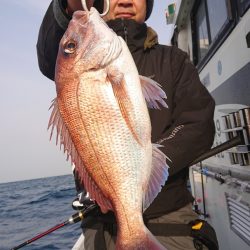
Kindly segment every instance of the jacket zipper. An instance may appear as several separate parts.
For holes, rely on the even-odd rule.
[[[128,39],[128,33],[127,26],[125,24],[124,19],[122,19],[123,30],[124,34],[124,39],[127,45]]]

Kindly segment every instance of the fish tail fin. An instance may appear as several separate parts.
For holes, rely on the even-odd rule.
[[[116,249],[119,250],[166,250],[166,246],[165,248],[148,229],[144,226],[144,230],[141,231],[136,234],[130,235],[128,241],[121,241],[119,235],[118,233],[118,235],[116,243]]]
[[[166,247],[163,246],[150,231],[147,228],[146,239],[148,246],[149,247],[145,249],[156,250],[167,250]]]

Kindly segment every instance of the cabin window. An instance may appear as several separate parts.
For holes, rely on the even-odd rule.
[[[197,1],[192,12],[192,21],[194,52],[194,56],[193,60],[196,65],[200,64],[206,60],[210,51],[215,49],[216,45],[221,44],[222,38],[227,32],[229,28],[229,24],[231,25],[232,16],[231,9],[230,0],[201,0]]]
[[[244,13],[249,9],[250,5],[250,0],[237,0],[237,4],[240,17],[241,15],[242,17]]]
[[[196,17],[196,30],[197,34],[198,52],[197,50],[199,60],[201,60],[206,54],[208,50],[209,46],[209,41],[206,16],[205,11],[206,13],[205,5],[205,1],[202,1],[202,2],[198,9]]]
[[[216,37],[216,36],[219,32],[223,26],[226,22],[228,18],[228,14],[227,10],[226,1],[224,0],[217,1],[215,0],[207,0],[207,5],[209,24],[210,28],[211,40],[213,41]]]

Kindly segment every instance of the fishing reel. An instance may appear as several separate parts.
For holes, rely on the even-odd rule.
[[[97,204],[91,199],[90,199],[89,195],[90,194],[84,191],[80,193],[79,193],[75,199],[73,200],[72,204],[72,208],[77,211],[81,211],[86,209],[90,207],[91,206]]]

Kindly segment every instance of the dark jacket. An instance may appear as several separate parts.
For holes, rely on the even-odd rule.
[[[151,77],[160,84],[167,95],[167,100],[168,108],[160,110],[149,110],[152,126],[152,142],[159,142],[165,146],[161,149],[173,162],[168,162],[169,166],[170,177],[160,193],[147,210],[144,214],[149,218],[158,216],[180,208],[193,200],[191,195],[187,188],[188,166],[195,158],[205,152],[211,147],[214,137],[214,125],[213,121],[214,105],[214,101],[204,86],[200,82],[197,70],[189,60],[187,54],[175,47],[170,46],[158,45],[155,33],[144,24],[139,24],[132,20],[119,20],[113,20],[108,22],[109,27],[113,29],[116,33],[124,38],[131,52],[138,69],[140,75]],[[43,74],[53,80],[54,76],[55,65],[59,42],[66,29],[69,19],[67,15],[63,10],[60,0],[54,0],[48,9],[41,26],[37,46],[39,66]]]

